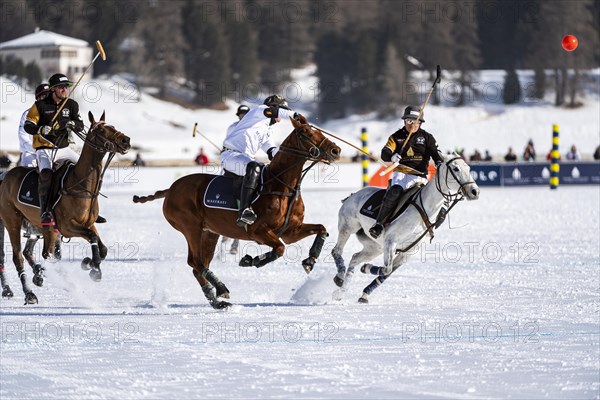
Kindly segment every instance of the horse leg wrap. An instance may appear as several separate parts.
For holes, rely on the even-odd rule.
[[[320,232],[322,233],[318,233],[309,251],[309,256],[315,258],[316,260],[319,256],[322,250],[325,240],[329,235],[327,232]]]
[[[347,271],[346,270],[345,264],[342,255],[332,251],[332,256],[334,259],[338,273],[339,274],[343,274]]]
[[[229,298],[229,291],[228,289],[213,272],[208,269],[203,269],[202,276],[212,284],[216,289],[216,297],[224,297]]]
[[[92,259],[94,264],[98,269],[102,261],[102,259],[100,255],[99,246],[97,242],[92,242],[91,244],[92,254]]]
[[[274,261],[279,258],[275,251],[271,251],[266,253],[265,253],[254,258],[253,261],[253,265],[258,268],[259,268],[269,263]]]
[[[206,298],[211,304],[216,301],[216,297],[214,293],[214,288],[210,283],[206,283],[208,284],[201,286],[203,292]]]
[[[363,292],[369,295],[386,280],[386,277],[381,276],[379,277],[374,279],[368,286],[364,288]]]

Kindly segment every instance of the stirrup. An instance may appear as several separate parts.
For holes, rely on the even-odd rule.
[[[243,211],[236,221],[236,224],[241,227],[245,225],[251,225],[256,221],[257,217],[253,210],[249,207],[243,210]]]
[[[384,228],[383,224],[379,223],[374,224],[369,230],[369,234],[375,239],[377,239],[382,233]]]

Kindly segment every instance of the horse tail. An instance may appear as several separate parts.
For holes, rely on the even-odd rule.
[[[154,195],[144,196],[140,196],[134,195],[133,198],[133,202],[136,203],[143,203],[166,197],[167,193],[168,193],[169,189],[165,190],[155,191]]]

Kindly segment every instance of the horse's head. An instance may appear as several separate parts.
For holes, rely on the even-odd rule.
[[[94,148],[99,151],[104,151],[112,153],[126,154],[131,147],[130,142],[130,138],[121,132],[117,130],[114,126],[105,124],[105,113],[103,113],[99,121],[95,121],[93,114],[90,111],[88,115],[91,125],[85,140]]]
[[[341,149],[333,142],[324,136],[322,132],[317,129],[312,128],[304,116],[299,115],[299,121],[291,119],[294,129],[290,138],[295,138],[292,142],[295,151],[304,152],[307,159],[328,163],[336,161],[340,159]],[[292,145],[290,142],[288,145]]]
[[[464,160],[455,153],[441,156],[445,160],[440,165],[436,174],[437,186],[444,194],[451,195],[460,193],[468,200],[478,200],[480,191],[478,186],[471,176],[470,169]],[[448,187],[448,193],[444,191],[443,186]]]

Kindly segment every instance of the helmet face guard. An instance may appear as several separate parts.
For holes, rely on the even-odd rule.
[[[275,106],[289,110],[290,109],[286,100],[282,96],[276,95],[271,95],[265,99],[264,104],[268,106]]]

